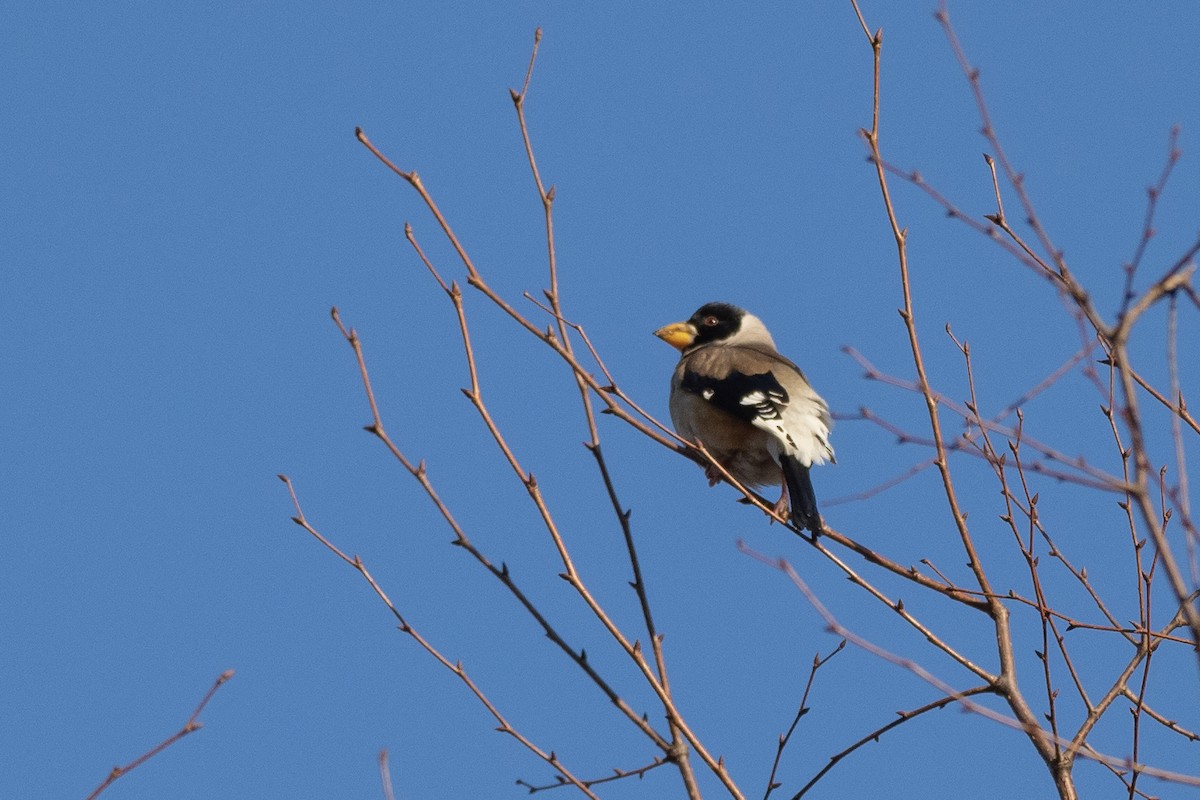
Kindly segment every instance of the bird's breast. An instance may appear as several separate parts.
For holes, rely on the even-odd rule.
[[[714,406],[698,395],[677,389],[671,393],[670,412],[677,433],[688,442],[700,440],[712,455],[737,479],[748,486],[776,485],[781,479],[781,470],[773,458],[768,447],[770,436],[764,431]]]

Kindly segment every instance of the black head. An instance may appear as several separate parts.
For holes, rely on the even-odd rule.
[[[742,321],[747,313],[742,309],[729,303],[713,302],[700,307],[687,321],[696,328],[697,334],[694,344],[700,345],[727,339],[733,336],[741,329]]]

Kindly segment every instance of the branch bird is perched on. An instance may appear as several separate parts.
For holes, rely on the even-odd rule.
[[[672,378],[669,405],[677,435],[690,442],[701,441],[710,454],[732,475],[748,487],[782,485],[782,494],[775,508],[781,514],[790,502],[792,523],[819,535],[823,530],[809,473],[810,466],[836,460],[829,439],[832,421],[827,404],[812,388],[799,368],[777,351],[774,341],[760,319],[740,308],[726,303],[706,303],[688,319],[662,327],[654,334],[682,352]],[[705,471],[711,486],[720,481],[720,472],[711,466]]]

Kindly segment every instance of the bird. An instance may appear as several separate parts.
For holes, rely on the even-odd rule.
[[[796,527],[820,536],[823,526],[810,476],[810,466],[837,461],[829,440],[833,422],[827,404],[814,390],[799,367],[779,353],[772,336],[759,318],[734,304],[713,301],[700,307],[688,320],[660,327],[653,334],[682,353],[670,382],[669,410],[677,435],[691,443],[698,441],[727,472],[747,487],[778,485],[783,490],[774,512],[783,514],[790,504],[790,519]],[[711,487],[721,480],[721,472],[710,463],[705,471]]]

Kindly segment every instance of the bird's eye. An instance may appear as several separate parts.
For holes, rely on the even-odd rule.
[[[717,317],[711,315],[704,318],[703,325],[709,327],[713,327],[719,324],[719,321]]]

